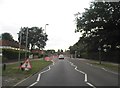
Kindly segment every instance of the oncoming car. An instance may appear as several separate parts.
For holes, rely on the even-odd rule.
[[[60,54],[58,58],[60,59],[64,59],[64,55]]]

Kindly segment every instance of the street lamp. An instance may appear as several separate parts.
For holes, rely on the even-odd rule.
[[[46,26],[50,24],[45,24],[45,34],[46,32]]]

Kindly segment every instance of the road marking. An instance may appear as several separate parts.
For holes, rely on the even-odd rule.
[[[42,74],[50,70],[51,68],[51,66],[53,66],[55,62],[52,60],[50,60],[54,63],[51,65],[50,65],[48,69],[39,73],[37,78],[36,82],[35,82],[26,88],[29,88],[33,86],[38,83],[39,80],[40,82],[40,78]]]
[[[97,88],[88,82],[86,82],[87,84],[94,88]]]
[[[87,82],[87,74],[85,74],[85,82]]]
[[[84,78],[85,83],[94,88],[96,88],[93,84],[89,83],[87,79],[87,74],[84,72],[77,69],[77,66],[72,63],[73,62],[68,61],[71,65],[75,67],[74,69],[79,72],[85,75],[85,80]]]
[[[101,68],[106,71],[108,71],[104,68]]]
[[[35,82],[28,87],[26,88],[29,88],[38,83],[39,82]]]
[[[41,74],[38,74],[37,83],[39,81]]]

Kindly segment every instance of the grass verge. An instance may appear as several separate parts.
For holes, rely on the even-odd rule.
[[[2,76],[2,56],[0,56],[0,76]]]
[[[115,72],[118,72],[119,67],[118,64],[116,64],[108,62],[101,62],[101,63],[100,65],[99,61],[95,61],[94,60],[90,61],[90,63],[91,64],[105,68]]]
[[[18,63],[12,64],[10,64],[6,66],[6,70],[4,71],[2,71],[3,81],[5,80],[7,80],[8,83],[5,83],[5,85],[4,84],[4,81],[3,83],[4,87],[5,86],[11,86],[15,84],[23,79],[27,78],[28,77],[41,70],[52,63],[51,61],[37,60],[33,60],[35,61],[31,61],[32,69],[28,71],[21,71],[19,68],[19,64]],[[12,80],[9,80],[10,79]]]

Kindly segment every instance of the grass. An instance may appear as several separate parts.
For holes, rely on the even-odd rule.
[[[2,74],[2,65],[0,67],[0,77]],[[2,56],[0,56],[0,64],[2,64],[2,60]]]
[[[33,68],[28,71],[21,71],[19,68],[19,64],[18,63],[12,64],[10,64],[6,66],[6,70],[4,71],[2,71],[2,75],[3,77],[14,78],[15,79],[14,82],[16,83],[21,80],[37,72],[41,70],[52,63],[51,61],[37,60],[33,60],[35,61],[30,61],[32,66],[32,67]]]
[[[105,68],[106,68],[113,71],[118,72],[118,68],[119,70],[118,66],[119,67],[118,64],[111,63],[107,62],[101,62],[101,63],[100,65],[99,61],[93,61],[93,59],[90,63],[94,65],[99,66]]]

